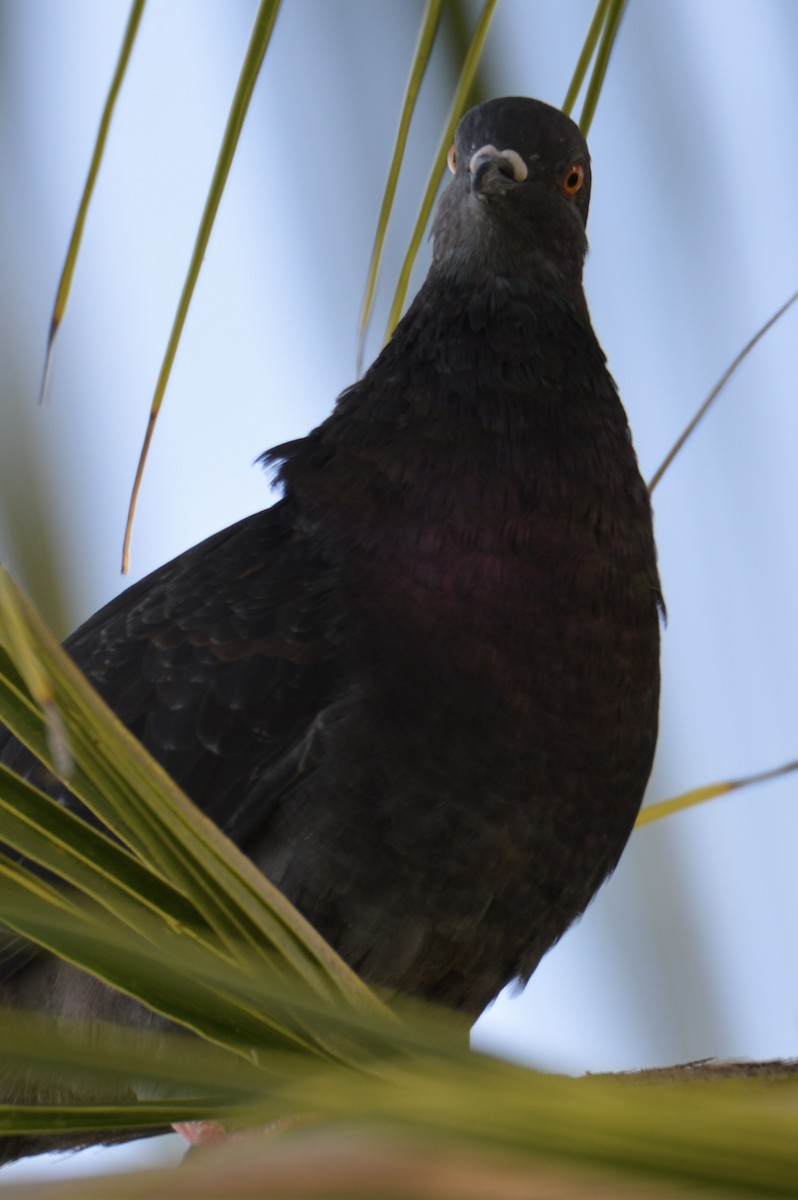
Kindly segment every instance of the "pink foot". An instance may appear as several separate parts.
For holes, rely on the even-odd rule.
[[[181,1122],[173,1124],[173,1129],[193,1146],[224,1141],[228,1136],[227,1132],[220,1122],[205,1120],[207,1121]]]

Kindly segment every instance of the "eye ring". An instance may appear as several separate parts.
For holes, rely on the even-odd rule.
[[[573,197],[579,192],[583,185],[585,176],[583,165],[576,163],[570,167],[563,177],[561,183],[561,187],[564,194],[569,197]]]
[[[447,155],[447,166],[452,174],[456,174],[457,162],[456,146],[453,144],[450,148]]]

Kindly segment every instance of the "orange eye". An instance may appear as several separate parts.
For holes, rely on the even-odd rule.
[[[453,175],[456,171],[456,165],[457,159],[455,146],[453,144],[447,155],[447,166]]]
[[[562,189],[566,196],[570,197],[576,195],[582,187],[585,175],[584,168],[579,164],[575,164],[568,169],[561,182]]]

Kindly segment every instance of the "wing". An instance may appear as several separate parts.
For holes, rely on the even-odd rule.
[[[343,623],[338,566],[332,555],[324,552],[312,530],[298,528],[292,504],[284,499],[270,509],[247,518],[184,553],[120,595],[81,626],[64,645],[112,709],[196,803],[240,846],[263,835],[282,799],[315,768],[314,743],[325,712],[341,692],[339,649]],[[0,759],[76,811],[86,811],[7,731],[0,730]],[[31,953],[31,947],[0,938],[0,979],[12,974]]]

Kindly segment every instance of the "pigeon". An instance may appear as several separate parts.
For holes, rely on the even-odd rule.
[[[625,412],[593,330],[582,286],[591,177],[588,148],[577,126],[562,112],[537,100],[514,97],[486,101],[463,116],[447,160],[452,175],[436,210],[429,275],[392,337],[364,377],[341,394],[331,415],[311,433],[261,456],[282,487],[278,501],[185,552],[118,596],[68,638],[67,650],[108,704],[194,801],[288,897],[364,980],[378,988],[451,1007],[473,1021],[508,982],[524,983],[615,868],[633,826],[651,769],[657,735],[661,598],[649,493],[640,475]],[[60,960],[0,933],[0,1003],[89,1019],[130,1020],[134,1004]],[[35,770],[24,749],[6,734],[1,759],[25,774]],[[49,787],[61,803],[81,808],[62,784]],[[7,1139],[0,1156],[28,1152],[20,1139]],[[0,1074],[0,1101],[20,1095]]]

